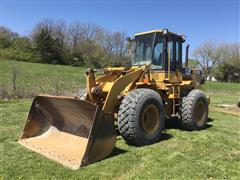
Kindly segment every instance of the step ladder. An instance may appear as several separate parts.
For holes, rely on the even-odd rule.
[[[173,95],[173,113],[171,113],[175,115],[176,113],[176,106],[180,106],[180,87],[177,83],[177,85],[173,85],[172,87]],[[176,101],[177,99],[177,103]]]

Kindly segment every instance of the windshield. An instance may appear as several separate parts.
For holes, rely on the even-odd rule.
[[[151,64],[151,69],[162,69],[163,65],[163,60],[162,62],[163,56],[163,45],[162,36],[159,34],[157,34],[155,39],[154,46],[153,45],[154,37],[154,33],[150,33],[152,34],[146,34],[138,36],[135,37],[135,40],[136,44],[134,60],[133,65],[142,65],[146,64],[147,65]],[[153,47],[153,51],[152,49]]]
[[[136,65],[140,65],[149,64],[151,63],[152,49],[153,39],[154,35],[153,33],[151,34],[136,36],[135,39],[136,45],[134,61],[133,64]]]

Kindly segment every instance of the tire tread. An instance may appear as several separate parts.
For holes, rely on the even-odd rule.
[[[201,96],[205,98],[206,100],[206,97],[204,93],[200,90],[195,89],[191,91],[190,92],[190,93],[182,98],[182,101],[180,109],[180,122],[183,129],[188,130],[198,130],[198,126],[197,128],[193,120],[193,114],[192,112],[194,111],[193,106],[194,101],[197,96]]]
[[[141,104],[142,99],[147,96],[151,97],[155,97],[161,100],[162,102],[160,95],[156,92],[154,90],[143,88],[139,88],[141,89],[136,89],[131,91],[128,95],[125,96],[119,108],[118,115],[118,128],[120,133],[124,139],[125,140],[126,140],[128,144],[140,146],[142,145],[154,143],[155,142],[146,142],[141,138],[137,136],[137,130],[135,126],[135,120],[136,112],[139,108],[139,104]]]

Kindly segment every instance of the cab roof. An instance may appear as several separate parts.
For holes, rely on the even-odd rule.
[[[147,34],[158,32],[161,33],[166,29],[160,29],[158,30],[152,30],[138,33],[134,34],[134,36],[137,36]],[[169,33],[176,36],[182,37],[184,35],[182,35],[168,31],[168,33]]]

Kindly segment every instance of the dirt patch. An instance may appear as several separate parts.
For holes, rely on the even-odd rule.
[[[237,116],[240,116],[240,108],[236,107],[210,107],[211,112],[212,111],[225,113],[230,114]]]

